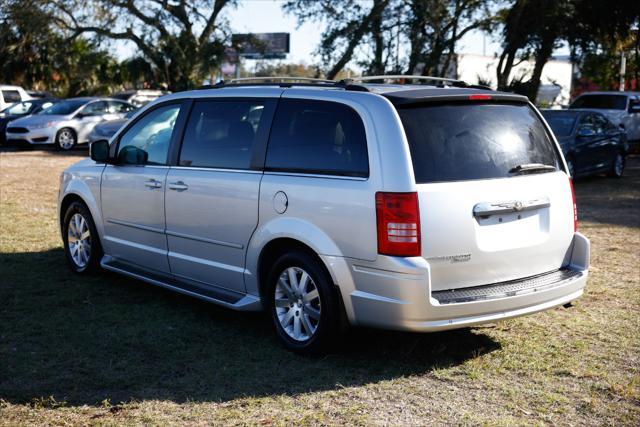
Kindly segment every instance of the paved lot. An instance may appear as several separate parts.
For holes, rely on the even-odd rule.
[[[87,153],[81,150],[69,155],[48,151],[0,152],[0,424],[279,424],[478,424],[640,424],[640,158],[631,158],[624,179],[589,178],[576,183],[581,230],[592,240],[592,267],[587,294],[570,309],[559,308],[532,316],[466,330],[424,335],[354,330],[340,352],[315,360],[300,358],[281,349],[273,337],[266,316],[229,311],[126,278],[108,274],[87,280],[67,272],[57,226],[56,201],[59,171]]]

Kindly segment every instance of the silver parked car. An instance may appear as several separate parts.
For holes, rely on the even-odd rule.
[[[583,94],[577,97],[569,107],[571,109],[582,109],[595,110],[605,115],[613,124],[626,130],[627,136],[630,143],[636,143],[640,142],[640,92],[621,92],[591,92]]]
[[[132,105],[123,101],[106,98],[71,98],[51,106],[35,115],[13,121],[6,129],[6,138],[8,142],[31,144],[55,144],[56,148],[64,150],[72,149],[77,144],[88,142],[88,137],[93,128],[99,123],[104,121],[120,119],[128,112],[137,109]]]
[[[576,211],[570,176],[559,145],[538,110],[523,96],[471,88],[458,81],[444,81],[445,87],[322,81],[313,83],[220,84],[212,88],[174,94],[146,106],[108,142],[104,140],[91,144],[91,157],[72,166],[61,175],[59,209],[62,236],[69,266],[77,273],[97,272],[100,267],[238,310],[268,310],[279,340],[289,349],[305,354],[322,352],[335,341],[341,323],[423,332],[472,326],[568,304],[582,294],[588,275],[589,241],[576,230]]]

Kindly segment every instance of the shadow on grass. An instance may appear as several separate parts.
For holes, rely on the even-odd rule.
[[[609,178],[603,175],[599,175],[576,179],[574,186],[578,211],[579,221],[591,222],[606,225],[606,224],[633,227],[640,227],[640,176],[640,155],[628,156],[624,176],[620,179]]]
[[[130,279],[106,273],[98,277],[86,278],[69,273],[61,249],[38,253],[0,254],[0,400],[21,403],[51,396],[70,405],[95,405],[106,399],[113,403],[131,400],[161,399],[178,402],[191,401],[223,401],[245,396],[289,395],[383,381],[416,374],[424,374],[438,368],[452,366],[499,348],[499,344],[487,336],[466,330],[431,334],[396,333],[371,330],[356,330],[351,333],[339,352],[320,359],[306,359],[287,352],[279,346],[271,330],[270,320],[263,313],[241,313],[225,309]]]

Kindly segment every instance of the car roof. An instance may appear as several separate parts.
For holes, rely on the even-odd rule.
[[[528,102],[528,97],[512,93],[498,91],[471,87],[467,88],[452,87],[446,86],[442,87],[438,86],[416,85],[378,85],[366,84],[365,87],[371,92],[380,94],[388,99],[395,105],[404,105],[427,102],[440,102],[466,100],[477,98],[482,100],[485,96],[487,100],[497,101]]]
[[[403,84],[369,83],[350,82],[348,79],[341,82],[324,80],[316,83],[279,83],[275,82],[236,84],[219,84],[211,86],[207,86],[191,91],[174,93],[165,98],[167,100],[185,98],[195,95],[199,97],[216,94],[221,90],[250,90],[281,89],[294,88],[300,91],[307,91],[311,94],[318,91],[339,92],[366,92],[385,97],[395,105],[403,105],[430,102],[463,101],[475,96],[484,97],[488,100],[495,101],[522,102],[528,102],[528,98],[521,95],[506,92],[502,92],[479,86],[467,85],[463,82],[451,81],[460,84],[464,87],[455,87],[451,85]]]

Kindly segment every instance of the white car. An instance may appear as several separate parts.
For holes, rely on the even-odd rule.
[[[0,85],[0,111],[3,110],[13,104],[16,103],[32,99],[32,98],[22,87],[16,86],[4,85]]]
[[[121,119],[127,112],[137,109],[132,105],[123,101],[106,98],[73,98],[58,103],[35,115],[13,121],[6,129],[6,139],[8,143],[27,144],[31,145],[40,144],[55,144],[57,149],[66,150],[74,148],[77,144],[88,142],[90,133],[97,124],[106,121]]]
[[[635,143],[640,142],[640,92],[590,92],[578,96],[570,106],[569,109],[583,109],[596,110],[606,116],[614,124],[621,127],[626,130],[628,139],[630,143]]]

